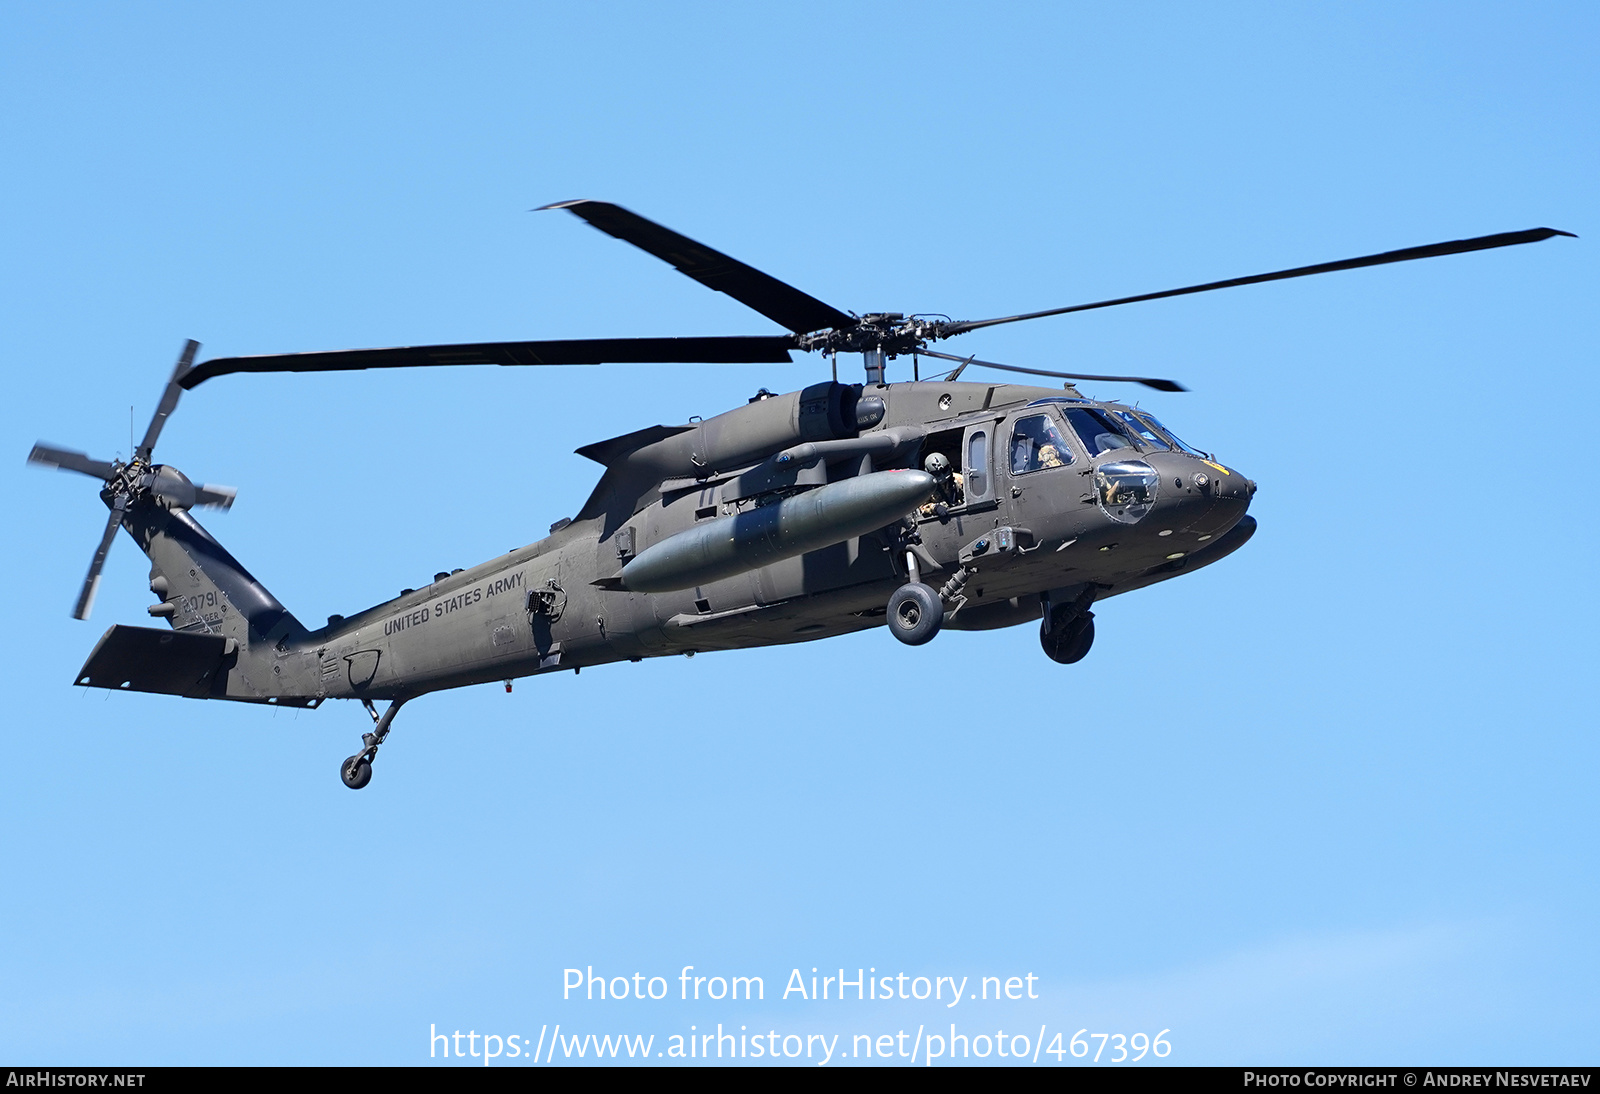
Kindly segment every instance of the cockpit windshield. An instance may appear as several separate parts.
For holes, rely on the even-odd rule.
[[[1116,417],[1122,421],[1126,427],[1148,447],[1159,449],[1168,449],[1173,446],[1159,434],[1153,427],[1142,420],[1136,414],[1129,411],[1116,411]]]
[[[1131,427],[1098,410],[1086,408],[1064,408],[1065,417],[1082,440],[1090,455],[1095,456],[1121,448],[1135,447],[1130,437]]]
[[[1208,454],[1192,447],[1184,442],[1163,425],[1152,415],[1147,412],[1139,411],[1136,416],[1174,447],[1189,454],[1204,457]]]

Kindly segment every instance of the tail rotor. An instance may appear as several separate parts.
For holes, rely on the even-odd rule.
[[[154,446],[166,422],[175,409],[182,391],[180,380],[192,369],[199,342],[188,340],[141,442],[134,450],[128,462],[96,460],[80,452],[36,443],[28,457],[28,463],[81,473],[101,481],[101,497],[110,510],[102,538],[92,560],[72,614],[75,619],[88,620],[97,593],[105,560],[127,511],[137,504],[158,504],[171,509],[206,507],[228,509],[238,493],[231,487],[208,485],[196,486],[175,468],[151,463]]]

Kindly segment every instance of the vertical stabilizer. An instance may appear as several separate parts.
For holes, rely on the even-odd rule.
[[[265,701],[315,695],[317,688],[307,677],[304,652],[296,648],[307,629],[212,536],[187,511],[150,500],[134,504],[124,513],[123,524],[151,561],[150,588],[162,601],[150,609],[152,615],[163,617],[178,634],[216,641],[225,655],[209,687],[210,697]]]

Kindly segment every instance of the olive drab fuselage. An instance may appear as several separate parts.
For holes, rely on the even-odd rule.
[[[809,641],[882,625],[889,594],[908,580],[908,551],[924,582],[937,588],[965,568],[964,598],[943,624],[952,629],[988,629],[1039,620],[1047,602],[1069,602],[1091,588],[1095,601],[1168,578],[1226,555],[1246,540],[1255,522],[1242,522],[1255,484],[1224,465],[1128,427],[1116,447],[1093,453],[1063,413],[1088,408],[1104,419],[1130,408],[1024,385],[926,381],[867,387],[823,383],[791,395],[767,397],[687,428],[653,428],[581,451],[607,465],[601,482],[580,514],[541,541],[431,583],[360,614],[296,636],[276,652],[276,689],[303,699],[408,697],[434,690],[649,657]],[[959,497],[908,506],[902,520],[720,578],[661,593],[631,590],[617,576],[641,553],[710,521],[758,519],[762,510],[836,482],[896,468],[921,468],[932,450],[947,454],[958,471]],[[1015,450],[1027,439],[1016,423],[1043,417],[1065,448],[1037,467]],[[1099,469],[1140,463],[1133,488],[1148,495],[1146,510],[1131,519]],[[810,466],[774,475],[772,455],[808,444],[825,450]],[[864,429],[851,417],[865,403]]]

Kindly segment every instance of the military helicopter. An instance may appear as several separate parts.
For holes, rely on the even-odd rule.
[[[931,349],[930,344],[990,326],[1315,274],[1530,243],[1569,233],[1546,228],[1459,240],[1128,297],[976,321],[933,315],[844,312],[741,262],[611,203],[583,200],[554,204],[775,321],[790,334],[483,343],[195,360],[199,343],[187,342],[145,434],[126,463],[36,444],[29,461],[94,476],[110,515],[72,615],[88,619],[110,544],[124,528],[150,559],[151,614],[171,629],[112,625],[75,678],[83,686],[312,708],[329,698],[360,700],[375,723],[340,769],[346,787],[361,789],[403,703],[434,691],[623,661],[816,640],[883,625],[900,642],[920,646],[943,629],[987,630],[1037,621],[1044,654],[1063,665],[1081,661],[1095,641],[1095,603],[1210,565],[1244,546],[1257,528],[1248,512],[1256,482],[1183,440],[1144,408],[1081,394],[1074,381],[1131,382],[1168,393],[1185,390],[1171,379],[1070,373],[978,360]],[[832,361],[833,377],[784,395],[761,390],[747,404],[706,420],[648,427],[577,450],[605,468],[586,504],[539,541],[467,569],[436,573],[430,585],[313,629],[302,624],[192,517],[194,507],[230,507],[234,489],[193,483],[175,468],[153,462],[154,445],[184,391],[224,374],[487,364],[521,366],[639,362],[790,363],[792,351],[820,352]],[[1067,381],[1061,388],[960,379],[970,367]],[[838,381],[841,353],[863,355],[865,383]],[[913,379],[889,383],[886,362],[911,356]],[[941,376],[920,379],[922,358],[942,363]]]

